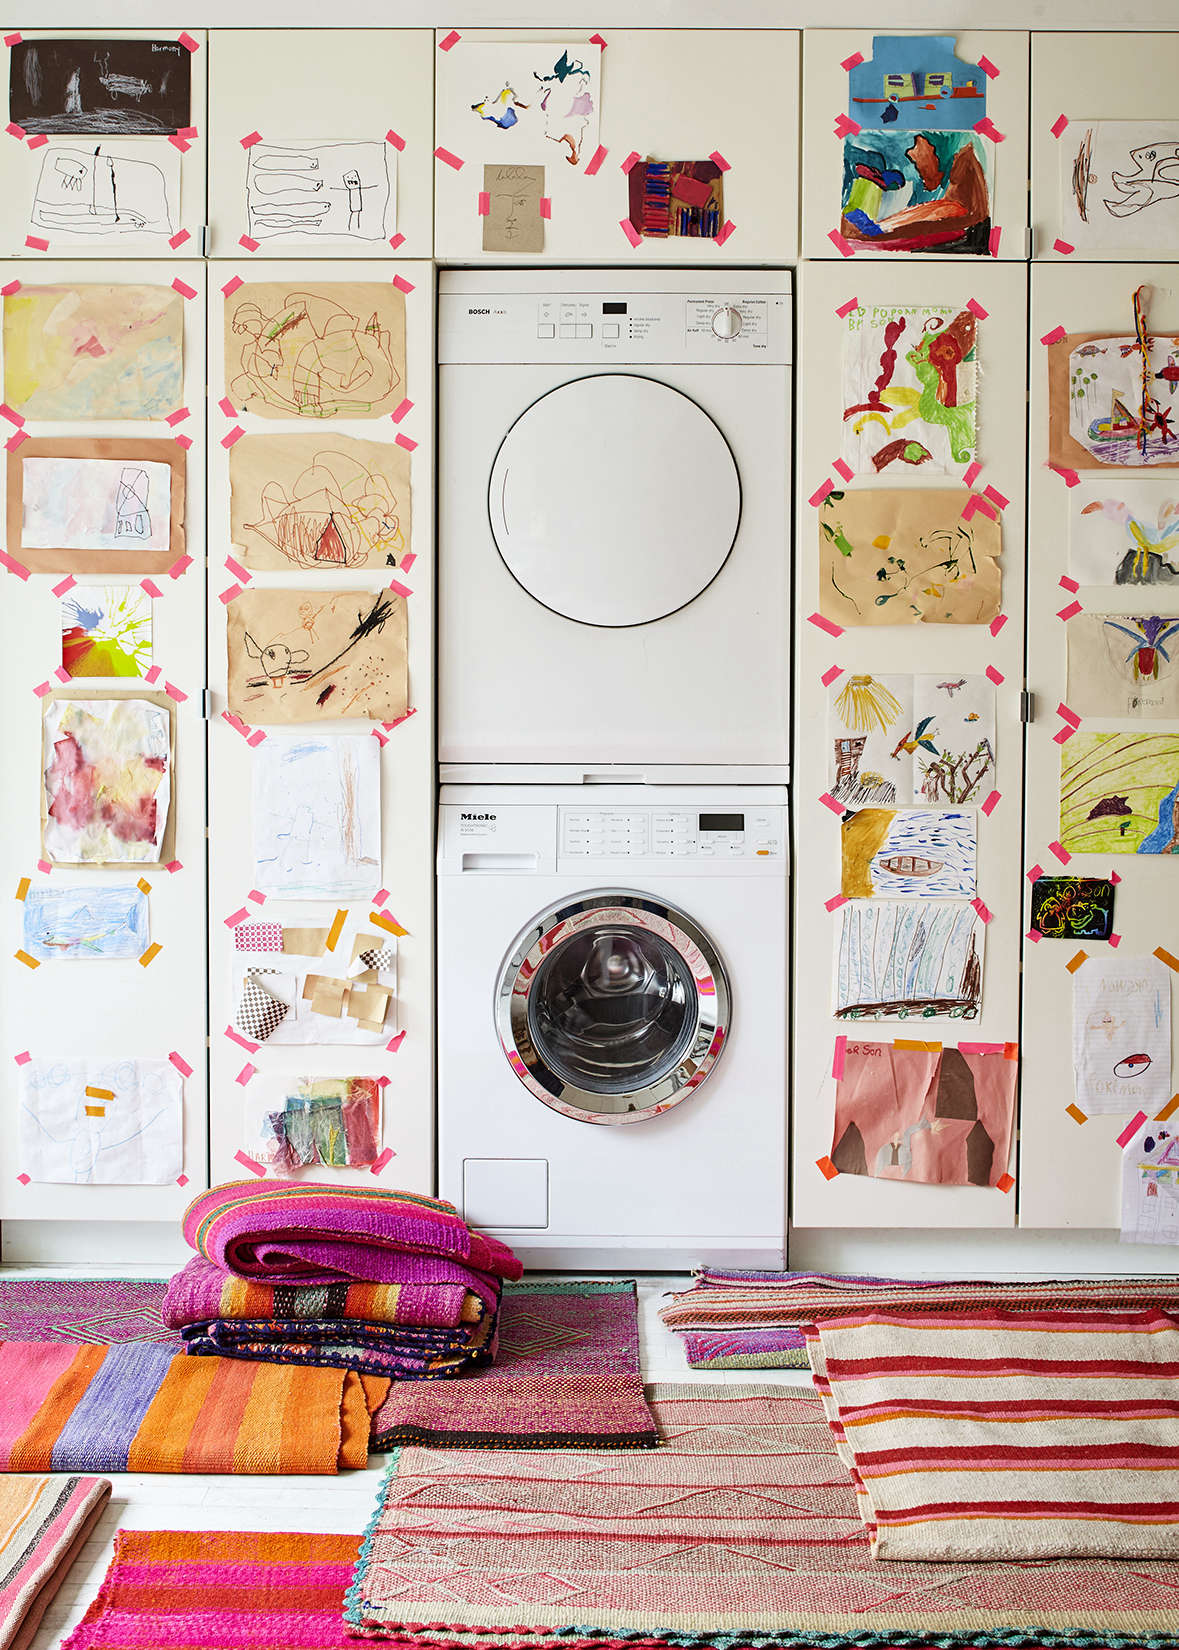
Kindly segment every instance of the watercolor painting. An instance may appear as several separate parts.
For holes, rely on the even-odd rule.
[[[114,142],[89,147],[50,145],[45,148],[29,216],[32,228],[46,237],[81,236],[93,241],[139,235],[170,237],[178,226],[181,154],[175,149],[154,147],[142,142]]]
[[[67,960],[136,960],[149,946],[149,916],[147,895],[136,885],[30,887],[22,905],[22,948],[38,961]]]
[[[966,131],[987,114],[987,76],[981,67],[957,56],[955,36],[911,35],[874,35],[872,57],[853,63],[848,72],[848,114],[862,127],[908,133],[930,128],[940,131]]]
[[[1136,468],[1179,465],[1179,428],[1176,424],[1175,390],[1179,383],[1179,335],[1154,333],[1148,322],[1149,287],[1143,283],[1132,292],[1133,332],[1125,336],[1102,333],[1067,334],[1048,345],[1049,375],[1049,462],[1058,468],[1091,469],[1112,465]]]
[[[108,136],[115,134],[168,136],[191,124],[191,54],[177,38],[18,38],[11,47],[9,83],[9,118],[30,134]]]
[[[33,420],[162,419],[183,404],[183,298],[168,286],[92,284],[23,285],[4,297],[4,400],[16,410]]]
[[[1119,479],[1097,482],[1083,482],[1069,490],[1069,571],[1082,585],[1179,586],[1179,489],[1162,480]]]
[[[996,741],[993,686],[985,675],[856,675],[841,676],[829,687],[829,792],[849,808],[915,803],[962,804],[985,798],[994,775]]]
[[[991,227],[988,174],[990,164],[986,140],[972,132],[908,131],[868,131],[844,137],[840,233],[854,247],[882,251],[956,253],[988,256]]]
[[[403,292],[393,284],[330,282],[303,291],[277,282],[240,285],[225,304],[225,380],[227,395],[236,407],[265,418],[374,418],[392,413],[405,395],[405,304]]]
[[[170,709],[149,700],[130,697],[74,698],[52,695],[45,702],[43,717],[43,846],[45,859],[60,864],[161,864],[171,799],[172,730]]]
[[[852,901],[842,908],[835,967],[834,1017],[841,1020],[926,1019],[975,1019],[980,1009],[985,928],[970,904],[953,902],[887,901]]]
[[[119,550],[125,547],[148,552],[168,550],[171,524],[171,466],[149,461],[131,463],[98,457],[23,456],[23,506],[22,547],[29,549]]]
[[[1039,876],[1031,886],[1031,929],[1045,938],[1108,940],[1113,932],[1115,884],[1109,879],[1072,876]]]
[[[339,436],[329,440],[300,434],[276,436],[244,436],[230,449],[231,534],[246,567],[269,570],[303,569],[333,571],[355,568],[396,568],[410,547],[412,530],[409,453],[392,442],[380,443]]]
[[[251,1156],[282,1174],[305,1168],[365,1167],[371,1165],[381,1150],[381,1080],[375,1077],[282,1077],[266,1075],[248,1096],[246,1150]]]
[[[897,897],[941,898],[972,897],[976,894],[976,817],[974,811],[868,808],[844,816],[841,829],[842,876],[841,891],[846,898]]]
[[[19,1152],[21,1169],[32,1181],[77,1184],[173,1185],[183,1169],[182,1129],[183,1093],[181,1074],[165,1059],[130,1058],[110,1060],[75,1058],[34,1058],[21,1067],[19,1113]]]
[[[967,495],[961,489],[891,488],[829,491],[818,509],[820,613],[844,627],[914,624],[987,624],[1000,612],[1002,527],[1000,515],[977,510],[968,521],[961,518]]]
[[[1073,974],[1073,1066],[1076,1104],[1087,1114],[1129,1115],[1141,1111],[1157,1112],[1171,1098],[1171,970],[1155,956],[1130,957],[1121,953],[1087,958]]]
[[[246,199],[249,237],[258,240],[281,237],[294,240],[347,239],[380,243],[391,233],[396,217],[396,153],[386,141],[355,141],[279,147],[262,141],[247,149]],[[390,178],[390,156],[393,164],[392,185]]]
[[[61,663],[69,678],[143,678],[152,663],[152,602],[146,591],[137,586],[78,586],[61,601]]]
[[[1179,855],[1179,733],[1077,733],[1062,746],[1060,792],[1060,844],[1073,853]]]
[[[592,42],[476,41],[463,37],[440,59],[437,88],[439,107],[438,130],[442,142],[468,158],[501,162],[561,160],[573,168],[588,163],[598,146],[601,67],[601,47]]]
[[[1062,235],[1073,248],[1171,253],[1179,243],[1179,120],[1107,121],[1070,117],[1067,136],[1060,143],[1062,214]]]
[[[900,1041],[890,1042],[847,1041],[843,1069],[837,1083],[831,1160],[839,1173],[930,1184],[987,1187],[996,1185],[1006,1172],[1013,1137],[1018,1050],[1014,1043],[982,1053],[977,1045],[956,1047]]]
[[[392,722],[404,715],[408,708],[406,601],[393,593],[298,590],[250,587],[230,603],[227,628],[229,709],[248,722],[263,725],[352,717]]]
[[[843,458],[856,473],[880,473],[893,464],[939,472],[970,464],[977,450],[977,319],[970,308],[859,306],[847,316],[843,358]]]
[[[1120,1235],[1123,1242],[1179,1245],[1179,1129],[1148,1117],[1144,1119],[1123,1148]]]
[[[380,746],[368,735],[286,737],[273,734],[256,749],[253,765],[253,835],[256,889],[294,899],[364,900],[376,892],[381,882]]]
[[[1117,718],[1179,718],[1179,619],[1150,614],[1136,615],[1082,613],[1071,620],[1066,629],[1068,648],[1068,704],[1078,715]]]

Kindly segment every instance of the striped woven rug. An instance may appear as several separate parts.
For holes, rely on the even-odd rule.
[[[814,1376],[842,1458],[853,1473],[861,1513],[876,1557],[908,1561],[1031,1560],[1062,1555],[1179,1560],[1179,1322],[1161,1312],[991,1311],[938,1319],[893,1310],[856,1314],[821,1324],[806,1332]],[[1179,1566],[1174,1566],[1173,1595],[1179,1601]]]
[[[29,1650],[42,1616],[110,1500],[111,1482],[104,1478],[0,1475],[0,1650]]]
[[[645,1650],[684,1647],[822,1646],[826,1650],[884,1646],[1121,1646],[1179,1650],[1178,1566],[1157,1561],[895,1565],[874,1560],[857,1510],[856,1496],[817,1399],[783,1387],[697,1383],[649,1388],[663,1444],[655,1451],[402,1450],[386,1474],[346,1605],[352,1630],[407,1646],[461,1646],[476,1650],[619,1650],[636,1641]]]

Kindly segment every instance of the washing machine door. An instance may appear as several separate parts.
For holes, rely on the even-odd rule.
[[[711,1072],[723,1048],[730,1024],[730,992],[724,967],[712,941],[681,909],[628,890],[599,889],[556,903],[540,913],[517,938],[502,964],[494,996],[497,1029],[503,1051],[517,1077],[537,1099],[578,1121],[606,1124],[631,1123],[659,1115],[686,1098]]]
[[[629,627],[661,620],[690,603],[717,577],[734,544],[741,514],[741,488],[735,459],[720,428],[695,400],[663,383],[633,374],[599,374],[579,378],[547,392],[516,419],[500,444],[489,479],[489,516],[495,543],[509,572],[529,595],[556,614],[590,626]]]

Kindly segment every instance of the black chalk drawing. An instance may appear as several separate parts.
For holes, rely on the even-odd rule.
[[[18,41],[10,51],[10,119],[32,134],[59,135],[170,135],[191,124],[191,68],[189,51],[175,39],[99,39],[34,39]]]

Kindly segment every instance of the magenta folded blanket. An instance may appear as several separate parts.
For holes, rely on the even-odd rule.
[[[375,1285],[342,1278],[323,1284],[273,1282],[242,1278],[197,1254],[169,1282],[162,1309],[163,1322],[172,1329],[213,1320],[261,1320],[358,1321],[429,1328],[451,1329],[478,1321],[498,1307],[500,1280],[458,1262],[438,1256],[387,1254],[387,1281]]]
[[[182,1227],[186,1241],[204,1258],[241,1276],[270,1282],[329,1283],[344,1277],[377,1284],[390,1281],[392,1264],[399,1255],[414,1254],[454,1259],[478,1271],[513,1280],[522,1275],[522,1264],[504,1243],[470,1229],[450,1203],[417,1194],[374,1188],[269,1180],[229,1183],[200,1194],[187,1209]]]

